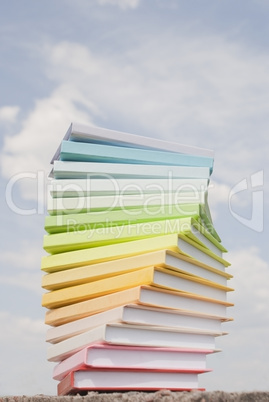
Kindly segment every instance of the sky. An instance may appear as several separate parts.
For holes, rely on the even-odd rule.
[[[215,152],[214,170],[210,181],[209,204],[215,227],[228,251],[226,259],[232,264],[228,271],[235,277],[230,282],[235,291],[229,294],[229,301],[236,305],[228,311],[235,320],[224,325],[229,334],[217,339],[217,345],[223,352],[208,357],[208,366],[214,370],[200,377],[201,385],[209,391],[220,390],[229,392],[252,391],[268,391],[269,325],[268,201],[269,105],[269,4],[267,0],[224,1],[204,0],[63,0],[40,2],[32,0],[9,0],[0,3],[0,212],[1,216],[0,271],[0,395],[55,395],[57,382],[52,379],[53,363],[47,362],[45,336],[47,328],[44,323],[45,309],[41,307],[41,258],[45,253],[42,248],[46,210],[46,177],[50,170],[50,160],[72,121],[211,149]]]

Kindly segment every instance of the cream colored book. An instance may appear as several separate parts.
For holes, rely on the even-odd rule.
[[[108,323],[117,322],[122,322],[128,324],[133,324],[150,325],[179,328],[192,329],[198,329],[202,332],[214,331],[221,332],[222,330],[222,323],[229,320],[228,319],[220,316],[209,316],[205,314],[172,309],[141,305],[137,304],[129,304],[117,307],[74,321],[55,327],[51,327],[47,330],[46,341],[50,343],[57,343],[71,337],[87,331],[98,326]]]
[[[52,344],[48,347],[47,354],[47,359],[50,361],[59,362],[85,347],[94,342],[101,341],[113,344],[140,346],[161,347],[173,347],[205,350],[204,349],[216,349],[215,338],[227,334],[223,332],[211,331],[206,333],[198,330],[177,329],[168,327],[163,327],[118,323],[111,323],[102,325],[70,338],[56,344]]]
[[[164,308],[177,309],[181,311],[194,312],[204,314],[211,316],[218,316],[227,317],[227,308],[232,307],[232,303],[212,299],[194,294],[180,292],[149,286],[140,286],[109,294],[92,299],[62,307],[46,311],[45,318],[45,323],[52,326],[57,326],[95,314],[120,306],[131,303],[138,303],[144,305]]]

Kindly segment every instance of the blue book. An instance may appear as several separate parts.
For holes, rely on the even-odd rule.
[[[70,141],[65,141],[63,140],[61,145],[60,160],[65,161],[95,162],[102,163],[117,163],[140,164],[148,164],[152,165],[156,164],[161,165],[188,166],[194,166],[209,167],[212,173],[214,159],[210,157],[201,156],[186,154],[169,152],[154,150],[115,146],[99,144],[86,143]]]

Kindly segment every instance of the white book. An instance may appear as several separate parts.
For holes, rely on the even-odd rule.
[[[138,164],[134,165],[130,164],[105,163],[62,161],[55,160],[50,176],[56,178],[56,179],[73,178],[83,179],[93,177],[109,179],[112,177],[116,178],[127,178],[131,177],[138,178],[169,178],[169,177],[178,178],[196,178],[209,179],[211,174],[210,168],[206,167],[179,166],[153,165],[143,165]]]
[[[149,149],[154,149],[158,150],[176,152],[194,155],[210,157],[214,157],[214,152],[208,149],[167,141],[118,131],[93,126],[85,125],[74,122],[72,122],[63,139],[64,140],[68,140],[93,143],[101,143],[111,145],[124,146]],[[59,157],[61,145],[59,146],[52,160],[52,162]]]
[[[106,342],[111,344],[140,346],[163,347],[174,347],[192,349],[215,349],[215,337],[226,334],[223,332],[218,332],[212,331],[208,333],[202,333],[197,330],[187,330],[164,327],[149,326],[141,325],[131,325],[120,323],[112,323],[100,326],[70,338],[49,346],[47,352],[47,357],[48,361],[53,361],[58,362],[70,356],[79,350],[87,346],[91,343],[99,341]]]
[[[86,197],[82,196],[74,197],[61,197],[53,198],[49,193],[47,199],[47,211],[50,215],[59,214],[91,212],[98,212],[100,215],[113,210],[120,210],[127,215],[138,215],[142,212],[148,212],[151,216],[151,210],[154,206],[156,211],[155,216],[160,213],[165,206],[170,205],[176,205],[178,209],[178,214],[180,214],[182,204],[206,204],[207,208],[207,195],[205,192],[193,193],[185,192],[181,194],[168,192],[158,195],[150,193],[130,194],[117,195],[119,194],[110,195],[90,196]]]
[[[130,370],[183,370],[187,371],[202,370],[207,370],[206,359],[207,355],[212,353],[219,352],[219,350],[193,350],[174,348],[140,347],[116,345],[96,343],[86,347],[60,362],[54,368],[52,377],[56,380],[61,380],[71,371],[75,371],[83,369],[96,368],[104,368]]]
[[[122,178],[114,179],[114,177],[98,179],[94,178],[82,179],[50,179],[48,183],[48,191],[53,198],[60,197],[78,197],[85,196],[116,195],[120,196],[134,194],[134,195],[149,194],[155,194],[176,193],[180,196],[184,197],[184,193],[188,193],[192,194],[192,199],[201,192],[204,193],[208,187],[208,179],[196,178],[184,178],[178,179],[171,176],[164,178],[130,178],[126,179]]]
[[[228,320],[224,317],[212,316],[196,313],[189,313],[185,311],[180,311],[172,309],[145,306],[137,304],[129,304],[127,305],[118,307],[111,309],[68,323],[55,327],[51,327],[47,330],[46,341],[50,343],[56,343],[77,335],[104,324],[116,322],[122,322],[127,324],[148,325],[189,329],[194,329],[207,332],[211,331],[222,332],[222,322]]]

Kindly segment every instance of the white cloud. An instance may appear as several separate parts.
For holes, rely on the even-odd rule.
[[[256,324],[269,329],[269,314],[268,310],[269,300],[268,286],[269,280],[269,266],[268,262],[263,260],[260,255],[260,251],[258,247],[254,246],[249,248],[230,252],[229,255],[229,260],[231,263],[231,272],[234,276],[233,280],[235,291],[233,295],[235,306],[235,312],[237,316],[237,320],[240,326],[240,329],[244,330],[248,327],[258,326]]]
[[[75,120],[84,123],[91,123],[98,118],[104,122],[118,120],[130,132],[161,137],[165,139],[194,144],[202,147],[217,148],[215,171],[217,180],[223,183],[233,184],[240,180],[255,169],[266,163],[265,155],[269,147],[267,136],[267,117],[268,104],[264,100],[269,91],[269,79],[268,75],[269,57],[260,54],[250,55],[247,50],[220,37],[180,38],[168,31],[160,36],[156,33],[155,37],[141,37],[136,47],[128,49],[123,54],[113,53],[108,55],[93,53],[83,45],[69,42],[61,42],[54,45],[48,44],[42,48],[47,78],[55,82],[55,90],[46,98],[37,100],[34,108],[23,122],[21,131],[11,137],[6,136],[1,158],[2,173],[6,178],[19,172],[30,172],[40,170],[48,172],[49,162],[71,121]],[[34,191],[29,191],[25,184],[25,194],[35,197]],[[261,117],[257,123],[257,114]],[[251,134],[255,128],[255,135]]]
[[[91,122],[86,113],[80,110],[75,103],[83,103],[82,97],[75,88],[68,84],[60,86],[47,98],[43,99],[37,101],[34,109],[22,123],[22,130],[17,134],[10,137],[5,137],[2,160],[2,172],[5,177],[8,177],[19,172],[34,172],[38,170],[43,170],[47,171],[50,158],[58,146],[72,119],[76,119]]]
[[[15,122],[15,121],[20,110],[21,109],[17,106],[5,106],[0,108],[0,121],[12,123]]]
[[[67,83],[60,86],[52,93],[50,97],[43,99],[37,101],[35,107],[28,116],[22,123],[22,130],[18,133],[12,136],[5,136],[4,143],[0,162],[2,175],[7,178],[12,178],[12,176],[19,174],[25,174],[25,179],[20,180],[20,185],[25,198],[37,199],[37,184],[36,180],[28,180],[32,174],[44,173],[45,177],[51,170],[50,161],[59,144],[72,121],[83,121],[87,123],[91,123],[91,118],[87,113],[79,108],[78,104],[85,104],[85,101],[76,89]],[[90,105],[88,105],[88,110],[90,109]]]
[[[34,320],[28,316],[15,316],[6,311],[0,311],[0,323],[2,329],[0,333],[0,342],[8,341],[12,342],[19,339],[23,344],[34,341],[41,336],[43,336],[46,329],[46,327],[43,320]]]
[[[19,274],[14,275],[0,275],[0,285],[4,286],[7,285],[11,286],[15,289],[16,288],[21,288],[27,292],[30,291],[35,293],[41,296],[42,293],[41,288],[41,274],[39,273],[28,273],[24,272]]]
[[[32,239],[23,239],[20,245],[17,245],[16,253],[14,250],[2,250],[0,256],[0,262],[2,266],[7,266],[11,264],[13,267],[19,270],[36,270],[37,266],[39,267],[43,251],[40,247],[40,244]]]
[[[122,9],[131,8],[137,8],[140,2],[140,0],[97,0],[98,4],[103,5],[112,5],[117,6]]]
[[[231,267],[227,270],[235,277],[229,281],[229,286],[235,290],[228,293],[228,300],[235,305],[228,309],[228,315],[234,318],[234,321],[227,323],[223,323],[223,330],[228,332],[227,336],[217,338],[217,346],[223,350],[219,353],[208,357],[208,367],[213,368],[213,372],[205,376],[201,376],[201,383],[209,390],[222,390],[232,392],[253,391],[253,383],[257,389],[264,390],[268,388],[268,376],[260,374],[267,372],[268,361],[263,356],[267,356],[269,352],[268,338],[269,326],[269,314],[268,310],[269,298],[268,288],[269,278],[269,263],[260,257],[260,250],[256,247],[252,247],[247,249],[234,250],[228,253],[228,258],[231,263]]]
[[[0,311],[0,326],[1,358],[0,373],[1,395],[34,395],[38,394],[55,395],[56,391],[56,382],[51,379],[53,366],[46,361],[46,348],[45,339],[46,327],[42,320],[35,320],[26,315],[22,316],[17,316],[5,311]]]

